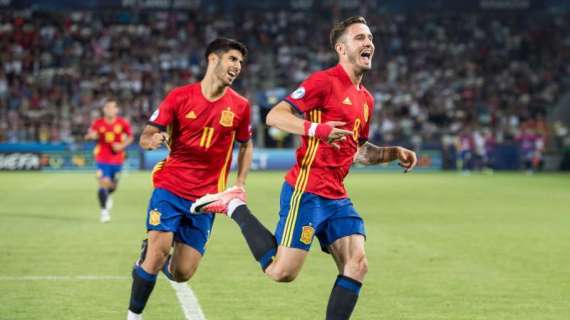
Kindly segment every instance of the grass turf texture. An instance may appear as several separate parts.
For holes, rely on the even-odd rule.
[[[454,173],[414,174],[384,174],[359,172],[349,175],[347,186],[357,209],[365,219],[368,234],[367,247],[369,270],[353,319],[541,319],[570,319],[570,175],[543,175],[527,176],[519,173],[463,176]],[[125,175],[114,198],[113,221],[105,226],[99,223],[95,175],[84,173],[0,173],[0,267],[0,319],[124,319],[130,290],[130,270],[138,254],[138,247],[144,236],[145,211],[151,188],[149,172]],[[322,319],[331,287],[337,272],[331,257],[320,252],[316,240],[299,279],[289,284],[273,283],[264,276],[252,258],[236,225],[221,215],[216,221],[206,255],[196,275],[190,282],[208,319]],[[249,176],[248,187],[250,207],[272,231],[277,220],[278,198],[283,173],[254,173]],[[145,312],[145,319],[184,319],[173,289],[161,276]],[[14,280],[20,276],[77,276],[81,275],[126,276],[115,280]]]

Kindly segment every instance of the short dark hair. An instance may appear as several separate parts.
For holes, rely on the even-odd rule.
[[[119,101],[116,97],[112,96],[106,96],[108,97],[104,98],[102,102],[102,106],[104,106],[109,103],[114,102],[118,105],[119,103]]]
[[[210,53],[222,54],[233,49],[239,51],[243,55],[244,59],[247,57],[248,51],[246,46],[242,43],[238,41],[232,39],[226,38],[218,38],[209,43],[206,49],[205,56],[207,62]]]
[[[335,24],[332,29],[330,33],[330,43],[332,48],[335,49],[335,46],[338,40],[344,33],[349,26],[353,24],[360,23],[368,26],[368,25],[364,17],[360,16],[353,16]]]

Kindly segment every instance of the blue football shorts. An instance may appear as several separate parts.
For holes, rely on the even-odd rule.
[[[112,180],[112,181],[116,181],[117,180],[122,169],[122,165],[118,164],[111,164],[99,162],[96,162],[97,172],[97,177],[100,179],[106,177]]]
[[[180,197],[165,189],[155,188],[148,205],[146,223],[147,231],[153,230],[174,233],[174,237],[175,241],[183,243],[194,248],[204,256],[206,247],[214,222],[214,214],[208,214],[190,215],[190,208],[193,202],[184,198]]]
[[[340,238],[356,234],[366,236],[363,220],[355,209],[349,198],[339,199],[327,199],[312,193],[297,191],[285,181],[281,190],[279,220],[275,232],[275,236],[279,245],[306,250],[310,249],[314,236],[318,238],[322,251],[329,253],[328,246]]]

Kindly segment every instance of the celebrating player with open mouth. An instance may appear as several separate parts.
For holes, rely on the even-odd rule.
[[[349,319],[354,309],[367,268],[367,261],[364,248],[365,232],[363,220],[357,212],[347,194],[343,182],[353,161],[368,165],[388,162],[398,159],[406,171],[412,170],[416,163],[416,156],[414,152],[401,147],[379,147],[367,142],[369,126],[374,108],[374,99],[361,83],[363,75],[371,69],[374,52],[373,37],[364,17],[351,17],[334,26],[329,39],[339,58],[339,64],[332,68],[312,74],[302,85],[274,107],[267,116],[267,124],[302,137],[302,143],[297,152],[297,163],[288,173],[282,188],[279,219],[274,236],[255,218],[245,204],[244,191],[236,189],[206,196],[196,201],[192,208],[193,212],[224,212],[237,222],[254,256],[267,276],[276,281],[287,282],[295,280],[303,264],[315,235],[319,240],[322,250],[331,254],[338,268],[339,274],[335,282],[329,299],[326,315],[327,320]],[[297,118],[296,113],[304,113],[304,119]]]
[[[212,192],[219,192],[225,189],[231,162],[234,140],[239,141],[238,164],[236,188],[243,190],[247,173],[250,167],[253,148],[251,141],[250,108],[249,101],[229,87],[240,73],[247,51],[244,45],[231,39],[219,38],[210,43],[206,50],[205,57],[208,62],[207,71],[202,81],[177,88],[171,91],[151,117],[140,138],[140,146],[145,149],[155,149],[164,143],[168,143],[170,152],[167,158],[157,164],[153,171],[154,189],[147,210],[148,241],[144,241],[141,256],[134,269],[131,296],[127,319],[142,319],[141,314],[154,287],[158,272],[162,270],[169,279],[179,282],[187,281],[193,275],[204,253],[214,220],[214,214],[190,215],[190,209],[194,200]]]

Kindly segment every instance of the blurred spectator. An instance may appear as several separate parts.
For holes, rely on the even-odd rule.
[[[237,83],[237,90],[249,97],[255,106],[254,127],[261,138],[256,140],[257,145],[290,146],[293,141],[274,132],[268,133],[262,122],[269,106],[280,99],[271,92],[286,94],[311,72],[333,65],[336,58],[328,43],[328,33],[333,21],[355,13],[330,5],[317,12],[293,10],[237,11],[230,16],[214,11],[205,12],[193,10],[169,12],[154,11],[49,13],[28,11],[0,13],[0,142],[57,141],[73,142],[80,139],[103,98],[111,94],[119,98],[125,118],[133,123],[135,133],[140,131],[149,116],[168,90],[200,78],[204,46],[220,33],[234,37],[249,45],[250,53],[244,73]],[[474,158],[476,167],[488,161],[489,140],[498,143],[515,139],[527,125],[547,139],[551,136],[545,117],[568,87],[570,52],[570,16],[563,13],[518,14],[436,13],[385,14],[378,10],[370,10],[366,17],[374,29],[376,48],[374,68],[365,78],[365,84],[378,100],[371,136],[376,143],[413,145],[417,148],[443,145],[446,149],[460,134],[475,135]],[[556,147],[568,140],[568,131],[558,126],[553,134]],[[474,132],[466,132],[467,128],[482,128]]]

